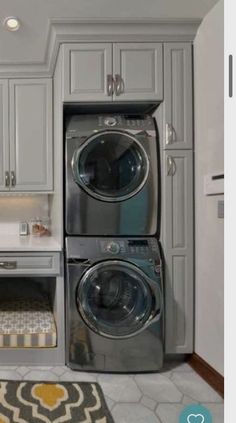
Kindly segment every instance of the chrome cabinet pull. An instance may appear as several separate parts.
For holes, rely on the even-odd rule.
[[[166,145],[169,145],[174,142],[175,138],[175,133],[174,129],[172,125],[168,123],[166,123]]]
[[[168,154],[167,159],[167,175],[170,176],[174,176],[176,172],[176,165],[175,161],[172,156],[169,156]]]
[[[13,171],[11,171],[11,185],[13,188],[16,184],[16,181],[15,172]]]
[[[0,262],[0,268],[7,270],[12,270],[17,268],[17,262],[15,261],[2,261],[4,262]]]
[[[8,171],[6,171],[5,174],[5,186],[8,187],[10,186],[10,175]]]
[[[114,89],[114,83],[113,78],[111,74],[108,74],[107,77],[107,94],[108,96],[112,96]]]
[[[118,96],[123,92],[124,92],[124,84],[122,79],[120,75],[119,74],[115,74],[115,82],[114,80],[115,88],[115,95]]]

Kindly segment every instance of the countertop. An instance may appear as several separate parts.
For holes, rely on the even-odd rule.
[[[0,234],[0,252],[14,252],[19,251],[17,252],[29,251],[33,252],[34,251],[44,252],[51,251],[62,251],[62,246],[58,242],[53,236],[48,236],[50,237],[44,236],[40,237],[29,235],[25,236]]]

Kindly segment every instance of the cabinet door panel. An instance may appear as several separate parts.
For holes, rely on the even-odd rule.
[[[8,80],[0,80],[0,191],[8,191],[9,189],[5,180],[6,172],[10,171],[9,170],[9,150],[8,127]]]
[[[112,101],[112,93],[108,96],[107,87],[107,76],[112,74],[112,45],[109,43],[88,43],[84,44],[70,44],[64,45],[64,101]]]
[[[163,170],[163,226],[162,241],[165,260],[165,296],[166,302],[165,306],[166,314],[166,353],[191,353],[193,346],[193,183],[192,152],[187,150],[164,151]]]
[[[192,121],[192,111],[193,107],[192,102],[192,48],[190,43],[169,43],[164,45],[164,88],[165,92],[164,109],[164,127],[166,130],[164,140],[164,148],[169,149],[191,149],[192,147],[193,134]]]
[[[116,101],[129,100],[163,100],[163,95],[162,48],[162,44],[158,43],[118,43],[113,45],[113,75],[119,75],[121,78],[120,88],[121,92],[116,94],[116,90],[113,97]]]
[[[12,184],[11,190],[20,191],[44,191],[52,190],[52,106],[52,84],[50,79],[37,79],[25,80],[10,80],[10,168],[11,172],[15,172],[15,184]]]

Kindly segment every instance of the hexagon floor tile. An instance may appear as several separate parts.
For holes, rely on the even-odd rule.
[[[19,367],[13,366],[0,366],[0,380],[22,380],[75,381],[98,381],[102,388],[108,406],[113,416],[115,423],[176,423],[182,409],[188,404],[200,402],[208,408],[212,414],[214,423],[223,423],[223,401],[219,395],[198,375],[194,372],[188,364],[179,362],[169,362],[163,367],[163,372],[147,374],[138,374],[134,375],[124,374],[104,374],[74,371],[65,366],[57,366],[53,367],[41,366],[30,367],[24,366]]]
[[[98,376],[98,381],[102,388],[104,394],[110,398],[114,401],[119,402],[139,402],[142,395],[134,380],[131,376],[127,375],[117,375],[106,374]]]
[[[216,403],[218,402],[222,402],[222,399],[219,394],[214,391],[199,375],[194,372],[174,372],[172,376],[171,380],[178,388],[184,395],[189,396],[195,400],[201,402],[212,402]]]
[[[173,382],[164,376],[160,374],[150,374],[136,375],[134,378],[138,386],[144,395],[152,399],[158,403],[166,402],[169,403],[175,402],[176,403],[180,403],[182,399],[183,395],[177,388]]]
[[[115,421],[115,423],[161,423],[161,422],[158,417],[154,414],[154,412],[148,409],[141,404],[127,403],[125,404],[117,404],[113,407],[112,411],[112,415]]]

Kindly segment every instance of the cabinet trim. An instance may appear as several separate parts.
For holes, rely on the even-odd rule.
[[[170,42],[174,40],[177,42],[190,42],[194,40],[198,28],[201,22],[201,19],[136,19],[125,18],[121,19],[88,18],[67,18],[59,19],[50,19],[48,35],[43,59],[39,62],[32,61],[26,64],[1,63],[0,70],[0,74],[2,78],[31,77],[52,77],[54,72],[59,49],[61,43],[86,42]]]

